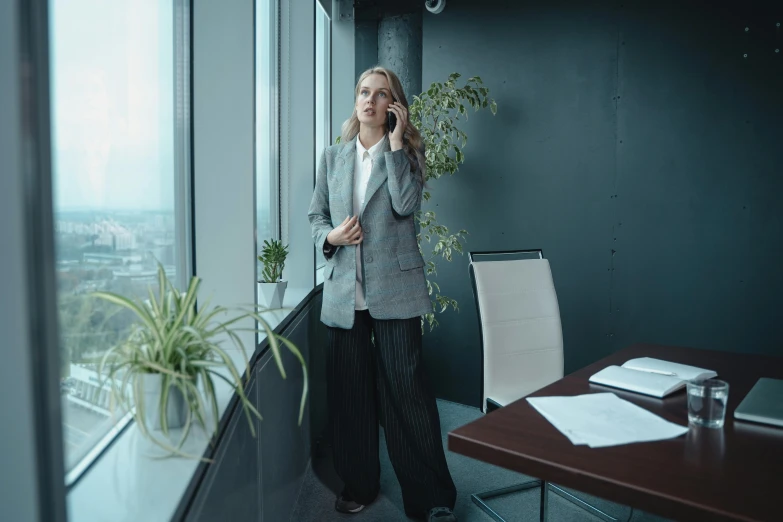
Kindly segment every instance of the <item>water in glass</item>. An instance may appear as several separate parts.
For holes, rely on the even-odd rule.
[[[687,386],[688,400],[688,415],[689,423],[710,428],[722,428],[724,424],[728,392],[728,383],[715,379],[701,381],[689,382]]]

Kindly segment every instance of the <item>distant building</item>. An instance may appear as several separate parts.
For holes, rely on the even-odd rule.
[[[154,241],[154,246],[150,250],[151,255],[159,262],[165,265],[174,265],[175,261],[174,250],[174,242],[171,240],[164,240],[158,239]]]
[[[122,232],[113,234],[113,245],[114,250],[133,250],[137,248],[137,243],[135,234],[127,231]]]
[[[138,254],[102,253],[83,253],[83,259],[84,263],[89,264],[112,265],[122,265],[138,263],[142,262],[142,255]]]
[[[136,264],[118,269],[113,271],[114,278],[118,280],[124,280],[134,282],[157,282],[157,268],[145,268],[137,264]],[[171,265],[164,265],[164,270],[168,278],[173,278],[176,274],[176,268]]]
[[[175,225],[174,220],[174,216],[171,214],[157,214],[154,219],[154,226],[157,230],[162,231],[173,230]]]
[[[111,404],[111,387],[108,381],[102,383],[103,378],[93,369],[79,365],[70,364],[70,376],[65,380],[68,388],[68,397],[72,402],[98,413],[108,416],[110,416]]]

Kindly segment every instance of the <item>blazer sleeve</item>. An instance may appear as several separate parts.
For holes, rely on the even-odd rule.
[[[309,209],[308,216],[311,227],[312,236],[316,247],[323,252],[327,235],[333,230],[330,208],[329,207],[329,195],[327,179],[327,150],[325,149],[322,154],[318,169],[314,191]],[[330,254],[327,258],[334,254],[338,247],[332,247]]]
[[[402,216],[408,216],[420,210],[423,190],[423,184],[417,169],[412,167],[404,148],[399,150],[385,153],[385,158],[388,176],[388,185],[391,197],[393,209]]]

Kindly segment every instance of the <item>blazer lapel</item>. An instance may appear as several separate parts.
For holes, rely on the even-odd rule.
[[[359,214],[360,220],[368,203],[387,178],[387,171],[385,167],[385,152],[390,151],[390,147],[388,135],[386,135],[373,161],[373,165],[367,187],[363,206]]]
[[[349,217],[353,216],[353,198],[355,161],[356,149],[356,137],[345,144],[342,151],[339,156],[342,161],[341,172],[338,173],[341,184],[339,192],[342,199],[345,205],[346,215]]]

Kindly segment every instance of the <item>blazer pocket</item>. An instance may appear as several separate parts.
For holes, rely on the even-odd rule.
[[[411,270],[416,268],[420,268],[424,266],[424,261],[419,251],[417,250],[397,254],[397,258],[401,269],[403,271]]]

